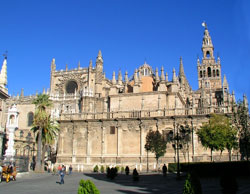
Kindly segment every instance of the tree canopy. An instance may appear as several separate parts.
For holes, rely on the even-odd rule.
[[[212,156],[212,152],[216,150],[220,150],[221,152],[227,149],[230,151],[234,148],[236,148],[238,144],[237,143],[237,132],[232,126],[229,119],[225,116],[221,115],[212,114],[210,118],[208,123],[204,123],[198,131],[197,134],[202,144],[205,148],[209,148],[211,151],[211,160],[213,160]]]
[[[164,138],[162,134],[157,130],[158,131],[154,131],[150,130],[147,135],[146,137],[146,141],[145,148],[146,150],[151,152],[155,154],[155,158],[156,158],[158,164],[158,159],[165,154],[166,150],[166,146],[167,142]]]
[[[239,144],[241,156],[241,159],[247,158],[245,159],[249,160],[250,150],[250,125],[249,112],[248,108],[242,101],[238,101],[236,105],[233,110],[233,115],[232,119],[233,123],[237,129],[239,134]]]

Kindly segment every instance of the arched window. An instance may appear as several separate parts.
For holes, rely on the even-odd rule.
[[[200,71],[200,78],[202,78],[202,71]]]
[[[216,72],[217,76],[221,76],[220,75],[218,68]]]
[[[9,122],[10,124],[14,124],[15,116],[13,115],[12,114],[9,118]]]
[[[206,71],[204,69],[203,73],[203,77],[206,77]]]
[[[215,70],[213,70],[213,77],[217,76],[215,74]]]
[[[210,52],[208,50],[206,53],[206,58],[210,58]]]
[[[211,77],[211,67],[208,67],[207,69],[208,73],[208,77]]]
[[[34,116],[33,112],[29,112],[27,116],[28,118],[28,126],[31,126],[33,123]]]

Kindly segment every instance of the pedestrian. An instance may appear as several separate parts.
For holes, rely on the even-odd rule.
[[[59,165],[58,168],[58,174],[59,176],[62,169],[61,165]]]
[[[61,180],[60,179],[60,184],[64,184],[64,178],[66,170],[65,166],[63,164],[60,172],[60,176]]]
[[[130,167],[126,166],[125,171],[126,175],[129,175],[129,168]]]
[[[72,172],[73,169],[71,164],[69,167],[69,176]]]
[[[133,171],[133,180],[135,181],[139,181],[139,175],[136,169],[136,167]]]
[[[163,176],[166,176],[167,171],[167,167],[165,163],[162,168]]]

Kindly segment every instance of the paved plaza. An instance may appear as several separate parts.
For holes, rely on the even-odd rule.
[[[116,179],[112,181],[106,178],[106,174],[84,173],[74,173],[71,175],[65,175],[65,184],[61,185],[57,183],[59,180],[59,176],[54,175],[46,173],[41,174],[29,173],[31,174],[26,174],[14,181],[7,183],[4,182],[0,183],[0,194],[42,194],[46,193],[51,194],[77,194],[78,184],[81,179],[89,179],[93,181],[102,194],[111,194],[115,193],[132,194],[146,193],[177,194],[181,194],[183,189],[184,179],[177,181],[175,174],[170,174],[166,177],[164,177],[160,174],[146,174],[140,175],[140,182],[132,182],[132,176],[128,176],[119,174]],[[201,179],[202,186],[204,194],[220,194],[219,179]],[[238,180],[240,189],[239,194],[250,194],[250,179],[242,178]]]

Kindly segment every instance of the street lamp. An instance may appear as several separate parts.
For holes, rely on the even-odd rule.
[[[169,137],[172,142],[176,142],[172,144],[172,146],[175,150],[176,152],[177,150],[177,179],[180,179],[180,169],[179,154],[179,150],[182,149],[182,144],[179,143],[180,139],[179,132],[179,128],[177,124],[177,130],[176,135],[174,134],[172,130],[169,133]]]
[[[147,172],[149,172],[148,158],[148,153],[150,149],[148,142],[145,146],[145,148],[147,152]]]
[[[32,140],[31,133],[28,133],[27,137],[26,135],[26,140],[29,146],[29,151],[28,155],[30,158],[30,145]]]

